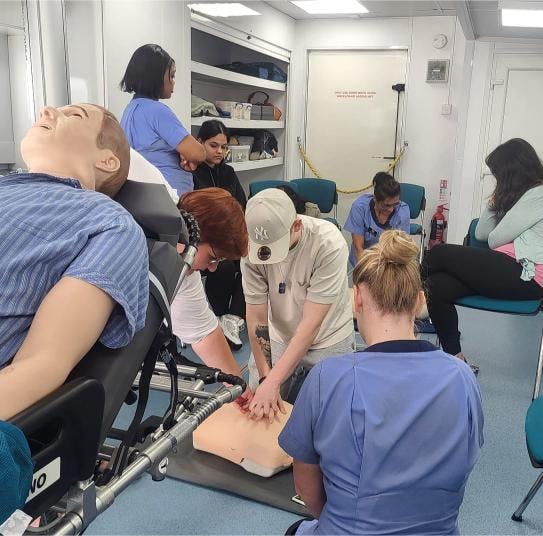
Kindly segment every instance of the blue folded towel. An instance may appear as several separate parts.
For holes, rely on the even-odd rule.
[[[0,525],[9,518],[14,511],[23,507],[28,496],[32,482],[34,464],[32,460],[29,445],[22,431],[8,422],[0,421]]]

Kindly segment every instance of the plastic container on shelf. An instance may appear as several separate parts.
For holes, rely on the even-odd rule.
[[[230,163],[234,163],[245,162],[249,161],[249,157],[251,149],[251,145],[230,145],[229,148],[229,152],[226,161]]]

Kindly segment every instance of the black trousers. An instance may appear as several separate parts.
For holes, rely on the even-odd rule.
[[[245,311],[246,309],[241,276],[239,261],[223,261],[218,264],[217,270],[213,272],[207,272],[205,286],[206,293],[210,304],[213,311],[216,316],[221,316],[225,314],[233,314],[241,318],[245,319]]]
[[[514,300],[530,300],[543,298],[543,288],[534,281],[523,281],[520,277],[523,268],[515,259],[505,254],[488,249],[445,244],[434,247],[427,255],[422,264],[422,274],[427,294],[428,310],[444,351],[454,355],[461,351],[457,312],[454,303],[459,298],[476,294],[495,299]]]

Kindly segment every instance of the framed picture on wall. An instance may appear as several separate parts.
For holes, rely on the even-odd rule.
[[[443,60],[429,60],[427,66],[426,82],[431,83],[444,83],[448,82],[449,74],[449,59]]]

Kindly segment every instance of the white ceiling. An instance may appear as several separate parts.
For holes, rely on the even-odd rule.
[[[370,12],[366,14],[349,16],[349,18],[403,17],[420,16],[458,15],[466,34],[471,34],[470,38],[506,38],[543,39],[543,29],[517,28],[505,28],[501,26],[501,17],[497,0],[460,0],[456,1],[434,0],[359,0]],[[345,15],[311,15],[292,4],[287,0],[267,0],[266,3],[296,20],[303,20],[321,18],[345,18]]]

